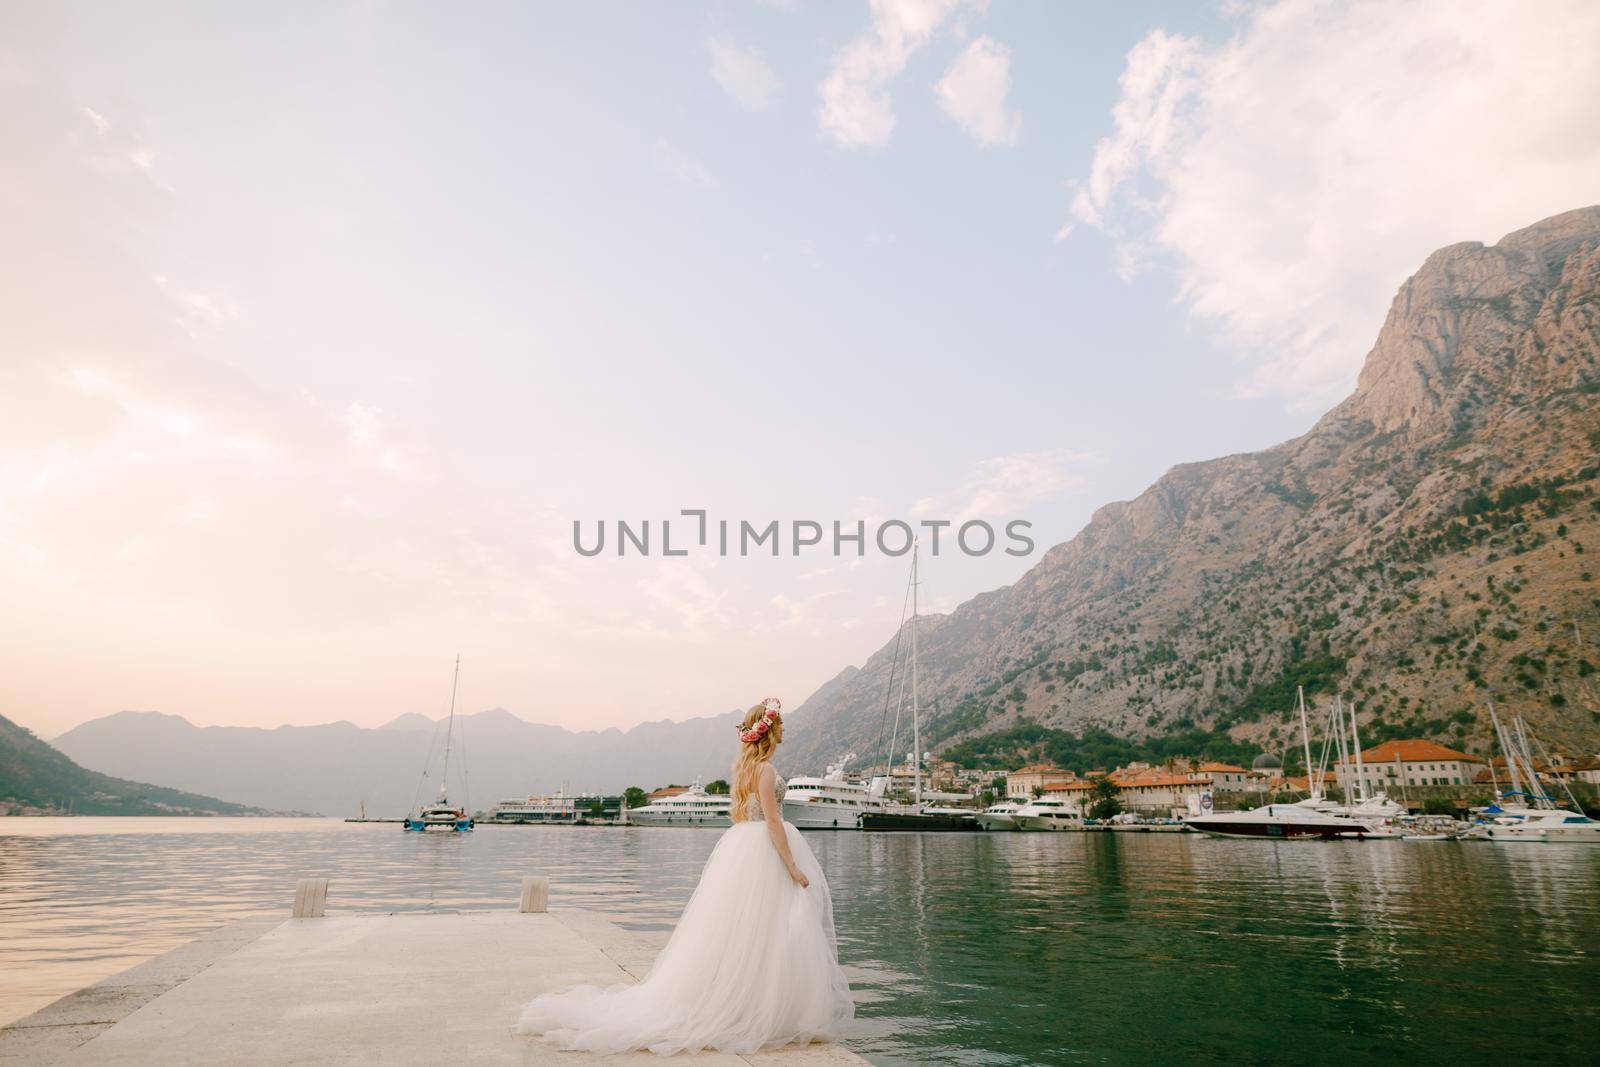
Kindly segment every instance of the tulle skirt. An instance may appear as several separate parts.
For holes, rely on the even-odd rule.
[[[744,1054],[785,1044],[836,1039],[854,1014],[849,986],[839,965],[828,884],[814,855],[795,826],[783,824],[793,858],[810,883],[804,890],[791,880],[762,821],[736,823],[720,837],[671,937],[643,982],[600,989],[589,984],[538,997],[525,1005],[515,1029],[541,1036],[565,1049],[612,1053],[643,1049],[664,1054],[709,1049]]]

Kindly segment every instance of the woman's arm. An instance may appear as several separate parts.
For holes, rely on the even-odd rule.
[[[796,865],[791,852],[781,817],[781,809],[775,794],[775,771],[770,763],[763,763],[758,772],[757,792],[769,835],[792,880],[802,888],[809,887],[809,881]]]

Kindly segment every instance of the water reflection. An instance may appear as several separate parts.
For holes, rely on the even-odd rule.
[[[1022,1064],[1168,1060],[1440,1057],[1577,1059],[1600,1027],[1591,994],[1600,976],[1600,849],[1407,842],[1274,843],[1218,841],[1184,835],[1030,834],[946,835],[819,833],[807,836],[833,888],[842,957],[861,1003],[853,1046],[877,1063]],[[600,908],[640,932],[670,930],[720,832],[715,830],[483,827],[472,835],[406,836],[395,826],[316,820],[0,819],[0,1019],[8,1019],[235,917],[287,910],[298,877],[330,877],[330,907],[343,912],[511,907],[524,873],[549,874],[554,904]]]

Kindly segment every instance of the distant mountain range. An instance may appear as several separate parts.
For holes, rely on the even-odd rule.
[[[196,794],[114,777],[83,768],[27,730],[0,715],[0,813],[69,813],[81,815],[265,815],[271,812]]]
[[[924,747],[935,748],[1028,722],[1067,730],[1101,727],[1130,738],[1191,732],[1282,747],[1285,717],[1300,683],[1316,698],[1337,690],[1357,700],[1367,738],[1431,736],[1477,752],[1488,746],[1482,703],[1490,696],[1524,716],[1551,747],[1580,754],[1600,750],[1600,284],[1600,206],[1552,217],[1490,245],[1460,243],[1435,252],[1400,289],[1352,394],[1302,436],[1267,450],[1176,466],[1135,500],[1104,505],[1076,537],[1051,549],[1019,581],[920,622]],[[793,766],[818,766],[850,749],[874,759],[895,645],[893,638],[861,668],[848,667],[795,710],[785,755]]]
[[[1300,437],[1263,451],[1176,466],[1136,499],[1104,505],[1072,540],[1052,548],[1017,582],[920,621],[924,747],[935,749],[1028,723],[1070,730],[1100,727],[1127,738],[1190,736],[1282,747],[1297,684],[1315,701],[1336,690],[1357,700],[1365,740],[1427,735],[1474,752],[1488,748],[1481,707],[1489,696],[1524,717],[1552,748],[1586,754],[1600,750],[1600,272],[1600,206],[1550,218],[1490,245],[1462,243],[1436,251],[1400,289],[1352,394]],[[272,807],[395,815],[410,807],[434,723],[416,714],[372,730],[345,723],[281,728],[196,727],[176,716],[127,712],[81,725],[55,742],[85,766]],[[558,786],[609,791],[726,774],[736,714],[585,734],[529,723],[499,709],[465,718],[472,803]],[[874,761],[895,639],[859,667],[847,667],[789,715],[782,764],[790,773],[814,773],[849,750]]]
[[[378,728],[362,728],[348,722],[274,728],[195,726],[182,717],[152,712],[125,711],[82,724],[53,740],[57,748],[83,764],[108,773],[153,779],[187,789],[219,793],[242,802],[345,816],[355,814],[363,802],[369,816],[400,816],[417,800],[424,766],[432,755],[430,775],[421,799],[431,799],[437,785],[444,728],[423,715],[406,714]],[[617,793],[634,784],[643,788],[727,776],[734,749],[732,738],[738,712],[683,721],[645,723],[631,729],[579,732],[524,721],[502,708],[457,717],[459,743],[451,758],[450,797],[484,810],[500,799],[554,790],[564,784],[572,790]]]

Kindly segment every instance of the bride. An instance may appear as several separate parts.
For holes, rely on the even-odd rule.
[[[823,872],[798,830],[780,818],[785,783],[769,761],[783,734],[779,701],[771,698],[747,711],[739,728],[740,750],[734,764],[730,814],[734,825],[720,837],[671,937],[643,982],[605,989],[585,985],[536,998],[525,1006],[515,1029],[558,1043],[562,1048],[607,1053],[646,1049],[663,1054],[706,1049],[739,1054],[792,1043],[834,1039],[855,1013],[847,981],[838,964],[831,902]]]

